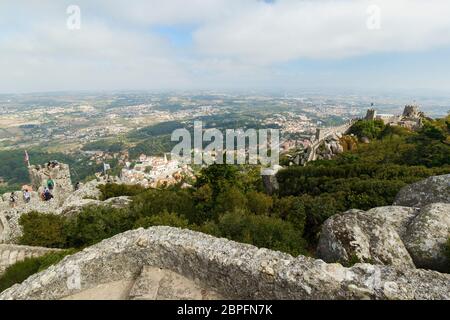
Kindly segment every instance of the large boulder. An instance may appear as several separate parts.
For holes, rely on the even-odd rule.
[[[413,218],[419,214],[420,209],[416,208],[399,206],[385,206],[383,207],[378,207],[368,210],[367,213],[369,216],[376,217],[379,221],[392,227],[396,230],[402,240],[403,240],[407,233],[407,229],[409,225]]]
[[[422,207],[432,203],[450,203],[450,174],[446,174],[448,175],[434,176],[413,184],[406,186],[399,191],[393,204],[396,205],[414,207]]]
[[[376,264],[380,264],[393,265],[399,267],[405,267],[414,268],[414,264],[408,252],[403,243],[398,231],[402,229],[404,224],[404,219],[408,219],[413,212],[401,207],[385,207],[366,212],[359,210],[351,210],[334,216],[330,218],[323,224],[317,250],[318,256],[326,262],[337,262],[348,264],[359,262],[366,262]],[[391,212],[394,212],[391,217],[389,217]]]
[[[450,204],[442,203],[436,203],[423,207],[418,215],[414,217],[409,226],[404,241],[407,248],[416,266],[422,268],[426,268],[446,272],[450,272],[450,263],[445,254],[445,245],[450,236]]]
[[[359,264],[349,268],[303,256],[293,257],[287,254],[214,237],[192,231],[166,227],[155,227],[147,229],[137,229],[113,237],[66,258],[59,263],[2,292],[0,299],[63,299],[85,298],[152,299],[157,298],[160,287],[164,292],[163,297],[200,299],[207,298],[242,299],[450,299],[450,275],[419,269],[400,269],[390,266]]]

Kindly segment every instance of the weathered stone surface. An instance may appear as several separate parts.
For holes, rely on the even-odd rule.
[[[58,209],[55,213],[60,214],[66,216],[72,216],[76,215],[81,212],[84,208],[91,206],[100,206],[105,205],[103,201],[98,200],[88,199],[80,199],[76,202],[72,202]]]
[[[450,275],[431,271],[416,269],[400,269],[390,266],[358,264],[351,268],[345,268],[338,264],[328,264],[323,261],[301,256],[295,258],[287,254],[238,243],[187,230],[165,227],[154,227],[146,230],[140,229],[129,231],[102,242],[64,259],[59,263],[40,273],[34,275],[0,294],[0,299],[58,299],[69,297],[104,284],[136,280],[145,266],[168,270],[202,285],[226,298],[249,299],[445,299],[450,299]]]
[[[70,194],[73,190],[71,178],[69,165],[60,163],[53,168],[46,165],[40,165],[30,166],[28,169],[33,188],[35,191],[42,192],[44,188],[47,184],[47,181],[50,177],[55,183],[53,192],[52,193],[54,197],[54,201],[58,202],[61,205],[65,200],[68,194]]]
[[[136,280],[129,294],[129,298],[135,300],[206,300],[221,299],[222,296],[200,284],[177,273],[166,269],[144,266],[143,270]]]
[[[318,256],[328,262],[334,262],[349,263],[357,261],[378,264],[394,265],[398,267],[414,267],[413,262],[403,243],[398,231],[404,229],[405,219],[410,217],[411,212],[404,208],[389,207],[386,207],[366,212],[359,210],[352,210],[339,214],[335,215],[327,220],[323,225],[317,250]],[[390,216],[391,211],[395,213]]]
[[[396,205],[415,207],[421,207],[433,203],[450,203],[450,174],[446,174],[448,175],[434,176],[410,185],[406,186],[399,191],[393,204]]]
[[[403,239],[407,232],[407,228],[409,224],[415,216],[419,213],[420,209],[416,208],[407,207],[399,206],[387,206],[383,207],[378,207],[368,210],[367,214],[381,220],[382,221],[395,229],[403,240]]]
[[[407,248],[413,259],[416,266],[421,268],[425,268],[447,272],[450,272],[450,261],[446,258],[445,251],[445,245],[450,236],[450,204],[444,203],[436,203],[423,207],[418,215],[414,217],[409,226],[404,240]]]
[[[125,208],[132,202],[131,198],[126,196],[118,197],[111,198],[105,201],[96,200],[90,199],[80,199],[67,204],[66,203],[59,209],[55,213],[67,216],[72,216],[76,215],[81,212],[84,208],[94,206],[100,206],[116,208]]]
[[[80,185],[79,189],[70,194],[65,201],[66,206],[67,205],[75,203],[82,199],[88,199],[99,200],[101,195],[101,193],[99,189],[98,190],[98,185],[105,184],[105,182],[96,180],[93,180],[81,185]]]
[[[104,204],[109,205],[110,205],[115,208],[126,208],[132,201],[131,197],[126,196],[122,196],[120,197],[116,197],[108,199],[104,201]]]

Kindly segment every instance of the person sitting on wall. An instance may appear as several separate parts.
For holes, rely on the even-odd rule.
[[[43,199],[44,201],[48,201],[52,199],[53,197],[53,196],[48,188],[46,187],[44,190],[43,195]]]

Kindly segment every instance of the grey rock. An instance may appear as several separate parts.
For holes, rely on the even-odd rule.
[[[393,204],[396,205],[414,207],[422,207],[432,203],[450,203],[450,174],[446,174],[448,175],[434,176],[410,185],[406,186],[399,191]]]
[[[450,204],[442,203],[435,203],[422,208],[419,214],[413,219],[408,228],[404,242],[417,267],[431,269],[446,272],[450,272],[450,263],[445,254],[445,245],[450,236]]]
[[[131,197],[125,196],[119,196],[121,197],[116,197],[108,199],[104,201],[104,204],[109,205],[110,205],[115,208],[126,208],[132,201]]]
[[[395,229],[403,241],[407,233],[408,226],[413,219],[421,210],[417,208],[406,207],[400,206],[386,206],[384,207],[378,207],[368,210],[367,215],[375,217],[380,220],[384,223],[387,224]]]
[[[327,262],[339,262],[347,264],[357,262],[366,262],[377,264],[393,265],[399,267],[415,268],[413,262],[397,230],[403,228],[403,223],[399,219],[386,217],[391,210],[388,206],[371,212],[366,212],[359,210],[352,210],[332,216],[323,224],[317,250],[318,256]]]

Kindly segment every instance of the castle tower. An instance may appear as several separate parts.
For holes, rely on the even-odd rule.
[[[316,133],[315,135],[316,141],[322,140],[324,137],[324,130],[323,130],[319,128],[316,129]]]
[[[366,113],[365,120],[375,120],[377,116],[377,111],[373,109],[368,109]]]
[[[407,105],[404,107],[403,116],[403,117],[408,118],[418,118],[420,117],[420,113],[419,106],[417,105]]]
[[[62,200],[70,193],[73,192],[73,187],[70,174],[70,169],[68,164],[59,163],[55,166],[44,164],[46,165],[37,165],[28,167],[29,174],[32,186],[35,191],[41,192],[47,184],[48,179],[52,179],[54,183],[54,189],[53,194],[55,199]]]

